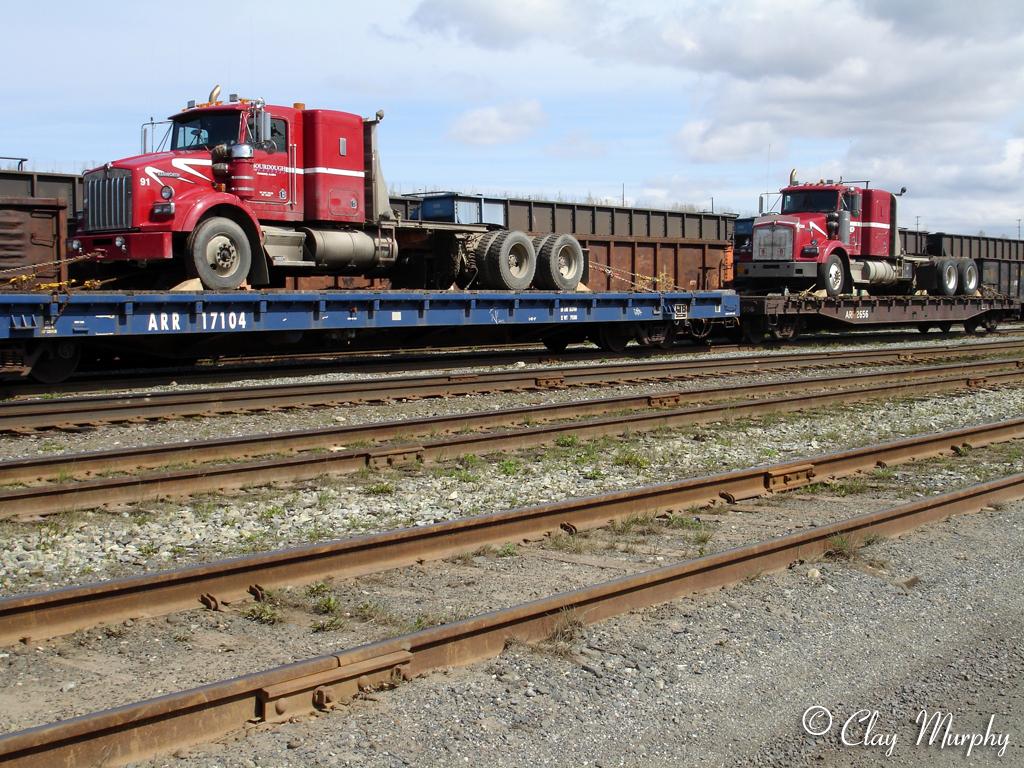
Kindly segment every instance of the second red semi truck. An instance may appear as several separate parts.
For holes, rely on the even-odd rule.
[[[799,183],[793,171],[789,185],[780,191],[780,212],[756,217],[749,237],[737,242],[735,270],[736,288],[752,293],[788,290],[823,289],[828,296],[839,296],[860,288],[876,294],[905,294],[923,290],[936,295],[973,295],[979,287],[979,273],[973,259],[951,258],[942,253],[931,256],[907,255],[901,247],[897,223],[897,203],[905,188],[896,194],[872,187],[866,182],[837,182]]]
[[[190,105],[170,118],[168,149],[113,161],[84,175],[84,216],[70,250],[103,261],[166,266],[171,281],[192,275],[208,289],[235,289],[244,285],[273,286],[285,275],[352,275],[388,277],[393,288],[464,288],[576,290],[584,272],[584,254],[578,241],[568,233],[532,238],[523,233],[488,226],[403,220],[392,211],[379,162],[375,131],[383,113],[369,119],[339,111],[268,105],[232,95],[222,103],[217,86],[206,103]]]

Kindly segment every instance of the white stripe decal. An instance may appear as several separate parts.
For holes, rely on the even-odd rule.
[[[208,167],[212,165],[212,160],[198,159],[172,158],[171,165],[179,170],[184,171],[200,178],[206,181],[210,181],[211,179],[191,166],[195,165]],[[183,177],[182,177],[182,181],[191,181]]]
[[[817,224],[813,222],[809,222],[809,228],[816,230],[823,236],[827,238],[828,236],[826,232],[820,228]]]
[[[320,174],[335,175],[362,178],[365,177],[365,172],[361,171],[348,170],[324,167],[311,167],[313,168],[297,169],[297,173],[314,174]]]
[[[868,222],[851,222],[851,226],[858,227],[867,228],[871,228],[889,230],[890,226],[889,224]]]
[[[324,167],[297,168],[285,166],[272,165],[265,163],[256,163],[254,166],[258,172],[289,173],[294,173],[298,175],[311,174],[322,174],[361,178],[365,178],[365,172],[361,171]]]

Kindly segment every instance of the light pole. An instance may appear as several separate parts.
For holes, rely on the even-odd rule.
[[[915,216],[915,230],[919,232],[920,230],[920,216]]]
[[[1018,217],[1017,221],[1018,229],[1018,240],[1021,240],[1021,227],[1022,219]]]

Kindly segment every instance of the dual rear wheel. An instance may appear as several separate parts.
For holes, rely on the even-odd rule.
[[[487,234],[477,242],[474,251],[481,287],[503,290],[524,290],[532,286],[541,289],[568,291],[576,290],[583,276],[584,260],[582,247],[572,235],[554,234],[530,239],[525,233],[518,231],[502,231]]]

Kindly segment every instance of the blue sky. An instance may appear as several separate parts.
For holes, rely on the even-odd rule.
[[[617,199],[660,207],[684,204],[748,213],[756,210],[758,193],[781,186],[794,166],[802,178],[870,178],[877,187],[908,187],[899,223],[929,229],[1015,237],[1024,209],[1024,87],[1024,4],[862,0],[792,0],[788,3],[578,0],[394,0],[376,5],[331,2],[251,3],[223,6],[62,1],[5,7],[5,62],[26,62],[21,74],[0,81],[0,154],[27,156],[38,170],[74,171],[136,152],[139,124],[150,116],[164,117],[220,83],[226,93],[361,113],[386,112],[381,131],[383,170],[392,189],[437,189],[578,199]]]

